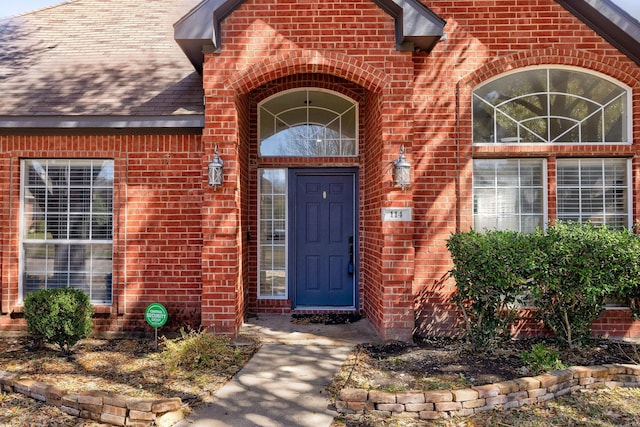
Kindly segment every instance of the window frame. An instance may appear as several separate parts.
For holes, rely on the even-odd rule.
[[[632,88],[626,84],[607,75],[596,71],[579,67],[563,65],[552,65],[546,64],[520,68],[501,73],[482,82],[473,88],[471,92],[470,106],[471,114],[471,132],[472,144],[475,146],[494,146],[498,145],[503,146],[542,145],[554,145],[552,146],[571,145],[633,145],[633,97]],[[598,142],[556,142],[544,141],[538,142],[498,141],[494,133],[494,142],[476,142],[474,133],[474,101],[476,97],[476,91],[488,84],[505,77],[516,74],[536,70],[547,70],[547,80],[550,70],[565,70],[583,73],[602,79],[621,88],[626,94],[625,98],[626,106],[626,120],[625,129],[627,141],[613,142],[602,141]],[[495,127],[495,118],[493,121]]]
[[[300,87],[281,91],[259,102],[257,106],[257,130],[258,156],[261,158],[294,157],[309,158],[321,158],[325,157],[338,158],[357,158],[359,155],[359,103],[355,100],[347,96],[335,91],[327,89],[314,87]],[[302,93],[306,93],[307,101],[310,92],[325,93],[340,98],[349,103],[350,107],[342,113],[322,107],[320,108],[332,112],[341,117],[340,122],[345,113],[353,109],[354,113],[354,135],[353,140],[354,152],[351,154],[335,154],[325,153],[321,155],[306,155],[301,153],[289,154],[291,153],[279,154],[263,154],[262,150],[263,138],[261,125],[262,121],[263,108],[265,104],[277,98],[295,93]],[[305,109],[310,110],[311,102],[305,102]],[[281,111],[280,113],[292,110],[292,107]],[[319,124],[308,120],[306,124]],[[272,112],[268,112],[276,118],[276,115]],[[269,135],[272,136],[278,134],[276,133]],[[342,122],[340,126],[342,129]]]
[[[28,239],[27,234],[25,217],[27,213],[26,209],[27,185],[29,163],[38,162],[45,164],[48,169],[50,162],[65,162],[68,168],[75,162],[87,162],[93,170],[100,163],[109,162],[113,172],[116,161],[112,158],[22,158],[20,161],[20,198],[19,221],[19,267],[18,284],[19,290],[18,295],[19,301],[23,302],[27,293],[25,288],[26,284],[24,280],[26,273],[26,254],[25,245],[77,244],[92,248],[98,245],[110,246],[110,260],[111,268],[110,272],[104,274],[111,277],[111,286],[110,293],[106,299],[91,299],[91,303],[95,305],[112,305],[114,300],[113,295],[113,267],[115,219],[114,199],[116,194],[114,176],[110,186],[96,186],[93,181],[90,187],[92,198],[95,189],[109,189],[111,193],[111,203],[109,215],[98,215],[110,218],[110,239],[100,238],[93,238],[90,234],[89,238],[76,239],[69,235],[69,229],[65,238],[49,239],[45,236],[41,239]],[[91,208],[89,212],[82,212],[83,217],[88,213],[88,218],[92,219],[96,217],[93,207],[93,198],[89,203]],[[58,213],[69,218],[73,216],[73,211],[67,206],[65,210],[59,210]],[[75,186],[68,182],[66,188],[70,194],[72,189],[85,188],[81,186]],[[44,216],[56,210],[47,208],[41,212]],[[93,274],[97,271],[92,268],[85,273]],[[91,291],[94,283],[90,283]],[[73,288],[87,290],[83,288],[71,287]],[[49,272],[48,268],[44,271]]]
[[[502,157],[500,158],[476,158],[472,159],[472,193],[471,204],[472,226],[475,231],[482,232],[485,230],[498,230],[495,228],[488,228],[480,229],[476,228],[476,219],[479,215],[476,214],[476,175],[473,171],[475,168],[475,161],[518,161],[518,184],[514,188],[518,188],[518,195],[521,196],[522,186],[520,180],[521,161],[527,161],[538,160],[541,164],[541,169],[542,205],[542,227],[546,228],[548,224],[548,197],[549,191],[548,178],[548,163],[546,158],[520,157]],[[518,219],[519,227],[518,231],[522,231],[522,221],[523,215],[520,203],[520,211],[509,215],[517,215]],[[499,187],[495,184],[492,188],[496,191]],[[500,216],[498,212],[493,216],[497,217]]]
[[[556,176],[558,176],[559,163],[566,162],[577,162],[576,164],[582,173],[582,161],[593,162],[599,160],[602,167],[607,160],[612,161],[616,160],[625,162],[625,186],[627,193],[625,206],[627,211],[625,215],[627,219],[625,227],[630,230],[633,228],[633,195],[632,158],[610,157],[572,157],[570,158],[558,158],[556,162]],[[560,203],[557,201],[560,196],[560,186],[556,178],[556,216],[560,221]],[[580,223],[583,223],[584,209],[580,200],[579,211],[577,214],[580,218]],[[576,188],[580,194],[583,187],[580,179],[578,185],[579,186],[575,187],[566,186],[561,188]],[[603,203],[603,210],[607,205]],[[605,218],[608,216],[604,211]],[[582,177],[581,172],[578,177]],[[608,223],[608,227],[612,226]]]
[[[288,183],[289,177],[288,169],[279,167],[266,167],[258,169],[257,173],[258,177],[257,188],[258,205],[257,220],[257,231],[258,235],[257,242],[257,287],[256,292],[258,300],[287,300],[289,297],[289,249],[289,208],[288,210],[289,198]],[[261,202],[263,194],[261,182],[262,176],[262,172],[267,170],[276,171],[281,171],[284,175],[284,218],[275,219],[271,217],[270,221],[284,221],[285,233],[284,245],[277,245],[284,248],[284,269],[283,271],[285,279],[284,286],[284,295],[273,295],[273,285],[271,285],[272,291],[272,295],[261,295],[262,285],[261,277],[262,271],[262,249],[264,245],[262,239],[262,224],[263,220],[262,211],[262,204]],[[281,195],[278,193],[270,193],[270,195]],[[272,242],[271,247],[274,247]]]

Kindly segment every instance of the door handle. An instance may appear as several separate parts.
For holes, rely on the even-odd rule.
[[[348,270],[348,274],[351,275],[354,273],[354,253],[353,255],[354,249],[354,245],[353,247],[354,240],[354,236],[349,236],[348,240],[349,244],[349,255]]]

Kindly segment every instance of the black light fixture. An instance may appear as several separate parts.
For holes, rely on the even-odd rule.
[[[400,150],[400,154],[398,158],[394,162],[394,185],[400,187],[404,190],[406,186],[409,186],[411,182],[410,171],[411,166],[407,160],[405,156],[405,148],[403,144]]]
[[[208,177],[209,185],[213,186],[215,189],[223,183],[223,162],[219,156],[218,151],[218,147],[216,144],[214,156],[212,160],[208,165]]]

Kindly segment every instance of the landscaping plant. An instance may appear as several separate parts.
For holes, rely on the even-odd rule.
[[[532,260],[530,256],[531,252],[526,235],[511,231],[489,231],[483,234],[472,231],[467,233],[458,233],[451,236],[446,245],[452,255],[454,266],[450,272],[456,281],[457,289],[453,299],[463,316],[465,337],[475,350],[489,350],[496,347],[500,341],[510,336],[510,328],[516,317],[515,307],[524,296]]]
[[[78,289],[64,288],[57,289],[45,289],[28,293],[24,301],[24,316],[27,323],[27,330],[36,340],[58,345],[65,354],[70,354],[71,348],[80,340],[88,337],[92,331],[93,327],[92,317],[93,309],[88,296],[84,291]]]
[[[603,226],[597,227],[589,223],[583,224],[559,222],[549,226],[546,231],[539,231],[531,237],[536,240],[534,278],[531,288],[538,316],[560,341],[572,349],[578,344],[584,344],[590,339],[592,332],[591,324],[603,310],[607,298],[615,293],[626,279],[626,264],[629,260],[627,252],[629,233],[625,231],[615,231]]]
[[[231,346],[229,338],[222,336],[214,335],[203,330],[181,329],[179,337],[174,339],[163,338],[164,349],[161,356],[164,364],[171,371],[177,370],[190,371],[201,369],[221,369],[228,370],[230,366],[235,369],[238,365],[242,363],[242,356],[241,352]]]
[[[634,228],[634,233],[629,232],[624,234],[625,239],[621,248],[621,258],[618,267],[620,271],[620,282],[614,297],[620,301],[624,301],[629,308],[634,319],[640,319],[640,228],[640,224],[636,224]]]
[[[564,369],[565,365],[560,358],[558,351],[549,348],[541,343],[534,344],[529,352],[520,352],[520,358],[533,373],[539,373],[559,369]]]
[[[561,343],[572,349],[577,345],[587,343],[592,334],[592,323],[604,309],[607,299],[614,298],[627,301],[634,315],[638,315],[640,292],[640,238],[628,230],[613,230],[605,226],[595,226],[589,223],[585,224],[557,222],[546,229],[529,234],[510,231],[465,232],[453,234],[447,242],[454,266],[450,272],[456,281],[457,290],[452,298],[462,314],[465,336],[476,349],[490,349],[509,335],[511,322],[515,319],[515,309],[525,295],[531,298],[539,318]]]

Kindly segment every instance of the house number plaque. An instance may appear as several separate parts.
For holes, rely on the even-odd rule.
[[[390,208],[382,208],[382,218],[383,222],[389,222],[412,221],[412,208],[396,208],[392,207]]]

